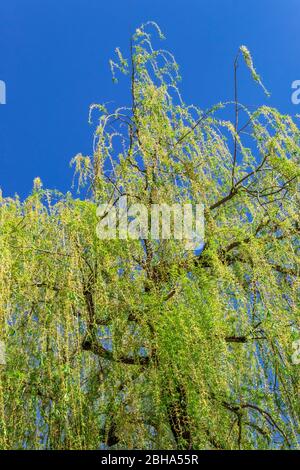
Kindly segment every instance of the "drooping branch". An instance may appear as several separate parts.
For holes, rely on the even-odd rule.
[[[254,404],[250,403],[231,404],[225,401],[222,401],[222,405],[227,409],[231,411],[240,416],[242,410],[246,409],[250,409],[255,411],[259,413],[267,422],[270,426],[276,429],[281,435],[284,439],[290,448],[290,444],[289,440],[284,431],[278,424],[269,412],[258,406]]]
[[[239,190],[244,189],[246,189],[242,185],[244,182],[257,173],[262,169],[267,160],[270,155],[268,152],[263,158],[260,164],[252,171],[248,173],[235,183],[231,188],[230,192],[225,196],[215,203],[210,206],[209,209],[213,210],[221,206],[232,199],[232,198],[238,194]]]
[[[237,140],[238,126],[239,115],[238,102],[238,94],[237,75],[238,61],[239,51],[235,59],[234,66],[234,92],[235,114],[235,122],[234,127],[235,131],[234,142],[233,163],[232,168],[232,188],[234,188],[235,184],[235,173],[237,158],[237,144],[238,138]]]
[[[127,356],[123,355],[115,356],[113,352],[103,347],[99,342],[94,339],[85,338],[82,343],[82,349],[86,351],[90,351],[96,355],[102,358],[107,360],[124,364],[129,365],[136,365],[145,366],[149,365],[151,358],[150,356]]]

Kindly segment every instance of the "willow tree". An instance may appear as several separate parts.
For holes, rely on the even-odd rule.
[[[293,342],[299,338],[299,130],[291,118],[265,105],[250,110],[238,101],[237,63],[245,63],[255,81],[262,86],[246,47],[241,46],[234,64],[235,99],[204,111],[183,101],[178,88],[178,67],[172,55],[165,50],[153,48],[149,31],[152,27],[163,37],[156,24],[150,23],[136,30],[127,60],[117,48],[117,59],[111,63],[114,80],[120,72],[130,84],[131,103],[114,110],[98,105],[92,105],[90,117],[99,116],[95,132],[93,156],[78,155],[74,160],[79,186],[85,195],[78,198],[43,189],[40,180],[36,179],[32,193],[23,203],[17,198],[1,198],[0,269],[1,340],[6,344],[6,365],[0,366],[0,446],[4,449],[24,448],[77,449],[115,448],[120,449],[248,449],[295,448],[299,446],[299,366],[292,364]],[[185,243],[178,240],[124,239],[100,240],[96,234],[98,204],[110,200],[114,205],[123,194],[127,196],[129,204],[138,201],[149,207],[154,203],[202,203],[205,207],[205,244],[197,251],[186,250]]]

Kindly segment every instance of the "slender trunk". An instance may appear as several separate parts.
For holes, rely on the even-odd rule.
[[[164,392],[169,394],[166,396],[168,421],[178,448],[180,450],[188,450],[192,448],[192,435],[190,422],[187,409],[187,398],[185,389],[182,384],[178,383],[175,389],[175,393],[173,393],[170,387]]]

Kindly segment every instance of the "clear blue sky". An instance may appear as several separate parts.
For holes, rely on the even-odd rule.
[[[233,99],[233,61],[239,45],[246,44],[251,51],[257,68],[272,96],[267,100],[259,89],[252,84],[245,70],[240,68],[240,100],[247,104],[256,105],[264,102],[277,107],[283,112],[293,114],[300,113],[300,106],[291,104],[291,82],[300,78],[300,0],[292,0],[70,0],[0,0],[0,80],[5,81],[7,89],[7,105],[0,105],[0,186],[6,196],[18,193],[23,197],[31,190],[33,177],[40,176],[46,187],[67,191],[71,187],[72,174],[68,161],[77,153],[90,154],[93,129],[88,123],[88,108],[91,103],[115,100],[117,104],[125,104],[127,97],[125,92],[126,80],[117,85],[112,83],[108,62],[116,46],[120,46],[126,58],[130,34],[143,22],[150,20],[158,22],[167,38],[163,45],[173,51],[181,69],[183,95],[186,102],[192,102],[204,108],[222,100]]]

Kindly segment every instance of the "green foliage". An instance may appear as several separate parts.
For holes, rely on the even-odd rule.
[[[295,448],[299,446],[299,366],[292,364],[292,343],[299,335],[299,130],[290,117],[266,106],[251,111],[239,103],[240,129],[221,115],[238,102],[222,103],[205,112],[194,106],[186,105],[179,92],[178,66],[169,51],[154,49],[149,31],[153,26],[162,39],[162,33],[153,22],[136,30],[132,39],[130,59],[125,59],[118,48],[116,62],[110,62],[114,77],[118,71],[130,78],[131,104],[111,111],[104,105],[92,105],[90,119],[99,112],[92,156],[77,155],[74,160],[79,189],[86,187],[90,193],[84,200],[44,190],[39,179],[35,179],[33,193],[22,203],[18,198],[0,198],[0,339],[6,341],[7,365],[0,367],[0,449],[92,449],[104,446],[126,449],[206,449],[210,448],[239,449]],[[153,203],[203,203],[205,207],[205,245],[200,254],[186,251],[183,244],[174,240],[98,240],[96,206],[103,201],[116,201],[124,193],[130,202],[140,202],[149,207]],[[241,51],[254,79],[261,84],[248,50],[243,46]]]

